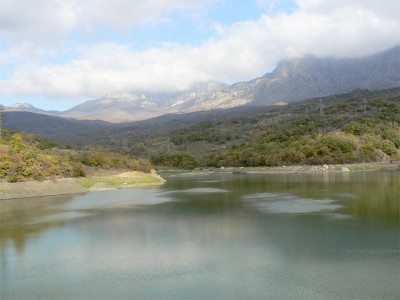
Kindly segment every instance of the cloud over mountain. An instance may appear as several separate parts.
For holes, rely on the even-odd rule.
[[[197,1],[170,0],[126,1],[94,1],[35,1],[18,0],[2,2],[0,10],[0,33],[3,41],[0,48],[0,99],[37,96],[49,99],[88,99],[112,92],[150,90],[162,91],[185,90],[197,82],[216,80],[229,83],[250,78],[273,69],[280,60],[311,54],[317,56],[365,56],[388,48],[400,43],[400,20],[396,14],[400,9],[400,2],[391,0],[377,1],[351,0],[308,0],[288,1],[285,7],[278,7],[279,1],[256,1],[260,12],[245,20],[227,22],[211,17],[211,12],[221,9],[219,13],[223,15],[226,3],[211,0]],[[197,34],[202,31],[210,32],[210,37],[196,43],[190,40],[190,30]],[[174,37],[185,31],[185,26],[190,27],[186,42],[164,37],[165,32]],[[145,42],[139,37],[142,31],[153,35],[153,39]]]

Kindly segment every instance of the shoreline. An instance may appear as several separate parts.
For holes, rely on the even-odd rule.
[[[129,189],[159,186],[167,181],[153,170],[151,173],[144,173],[133,171],[108,171],[104,173],[97,171],[87,177],[75,178],[67,178],[39,181],[31,181],[11,183],[9,182],[0,182],[0,200],[9,200],[14,199],[81,194],[89,192],[94,192],[107,191],[121,189]],[[201,169],[187,170],[167,169],[158,171],[164,176],[202,176],[212,174],[301,174],[322,174],[345,173],[379,171],[400,171],[400,162],[397,161],[392,163],[366,163],[352,164],[330,165],[318,165],[312,166],[308,165],[296,166],[262,167],[233,167]]]
[[[191,176],[213,174],[319,174],[342,173],[359,172],[382,171],[400,171],[400,161],[390,163],[388,162],[360,163],[353,164],[317,165],[297,165],[285,166],[263,167],[232,167],[210,168],[198,168],[191,170],[168,169],[164,170],[159,170],[159,173],[165,176]]]
[[[129,172],[123,172],[115,174],[109,174],[101,176],[93,176],[78,178],[68,178],[50,179],[42,181],[30,181],[10,183],[11,182],[0,182],[0,201],[5,200],[54,196],[81,194],[89,192],[94,192],[107,191],[121,189],[129,189],[156,186],[162,185],[165,181],[163,178],[154,172],[150,173],[144,173],[133,171]]]

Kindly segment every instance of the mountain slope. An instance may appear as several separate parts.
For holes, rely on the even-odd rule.
[[[267,105],[283,101],[290,102],[316,97],[320,97],[342,92],[350,91],[357,88],[366,89],[384,89],[400,86],[400,45],[387,51],[363,58],[347,58],[343,59],[333,58],[317,58],[311,56],[280,62],[273,72],[247,82],[237,83],[228,88],[213,95],[201,102],[201,107],[207,109],[232,107],[232,103],[241,103],[251,105]]]
[[[41,114],[54,114],[57,112],[51,112],[40,109],[39,109],[28,103],[15,103],[14,105],[6,107],[6,111],[16,111],[29,112]]]
[[[168,113],[181,113],[219,109],[226,109],[246,105],[269,105],[280,102],[292,102],[315,97],[321,97],[337,93],[346,92],[356,89],[384,89],[400,86],[400,45],[387,51],[366,57],[358,58],[319,58],[311,56],[280,62],[273,72],[265,74],[261,77],[245,82],[240,82],[227,87],[222,84],[211,82],[200,85],[187,92],[167,94],[155,94],[147,93],[141,96],[126,93],[124,97],[115,97],[101,98],[90,103],[96,106],[88,106],[85,110],[89,115],[79,112],[86,104],[77,107],[69,111],[65,116],[95,119],[102,119],[114,122],[140,120]],[[108,101],[106,106],[103,101]]]
[[[128,92],[111,94],[94,100],[88,101],[60,114],[61,116],[79,119],[96,120],[96,119],[105,120],[111,122],[121,122],[143,120],[169,113],[180,113],[189,111],[198,99],[228,86],[222,83],[210,81],[193,86],[191,90],[182,92],[166,93],[156,93],[150,92],[142,93]]]
[[[108,95],[99,99],[88,101],[62,113],[61,116],[79,119],[96,120],[96,119],[105,120],[113,122],[118,122],[130,120],[137,120],[144,119],[162,114],[162,112],[158,109],[157,104],[143,95],[138,95],[131,93],[120,93],[118,94]]]
[[[349,91],[357,88],[366,89],[383,89],[400,86],[400,46],[386,52],[363,58],[344,59],[330,58],[320,58],[308,57],[280,63],[273,73],[264,75],[258,84],[255,89],[254,98],[255,103],[263,103],[273,101],[284,101],[291,102],[296,100],[329,95],[340,92]]]
[[[387,51],[366,57],[356,58],[320,58],[309,56],[280,62],[272,72],[246,82],[241,82],[228,86],[222,83],[211,81],[198,84],[187,91],[163,93],[147,92],[140,93],[132,92],[125,92],[109,95],[83,103],[64,112],[47,112],[39,110],[26,104],[7,110],[27,111],[50,114],[71,118],[93,120],[103,120],[115,123],[142,120],[152,118],[166,114],[174,114],[223,109],[228,109],[241,106],[261,106],[284,102],[288,103],[316,97],[321,97],[337,93],[348,92],[355,89],[367,89],[371,90],[392,88],[400,86],[400,45]]]

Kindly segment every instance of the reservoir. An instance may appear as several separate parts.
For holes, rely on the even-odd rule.
[[[400,175],[398,171],[365,172],[322,174],[219,174],[167,177],[167,182],[159,187],[96,192],[76,195],[0,201],[0,299],[398,299],[400,295],[400,233],[399,229]]]

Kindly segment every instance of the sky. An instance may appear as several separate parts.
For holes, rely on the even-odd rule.
[[[400,1],[394,0],[131,0],[0,0],[0,104],[7,105],[26,102],[45,110],[66,110],[85,101],[95,99],[108,94],[130,91],[134,92],[153,91],[162,92],[187,90],[196,83],[213,80],[230,84],[255,78],[273,70],[281,60],[310,55],[321,57],[347,57],[364,56],[385,50],[400,44]]]

